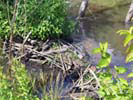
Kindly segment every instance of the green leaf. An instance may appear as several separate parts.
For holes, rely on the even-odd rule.
[[[133,60],[133,52],[131,52],[127,55],[126,60],[126,62],[132,62]]]
[[[129,34],[129,31],[127,30],[121,30],[116,32],[121,35],[125,35]]]
[[[120,82],[123,84],[128,86],[128,84],[127,80],[123,79],[124,78],[119,78]]]
[[[107,57],[102,57],[102,58],[99,62],[98,66],[102,68],[106,67],[110,64],[111,60],[111,56]]]
[[[100,43],[100,49],[103,50],[103,43]]]
[[[133,78],[133,72],[129,73],[127,77],[129,78]]]
[[[99,48],[94,48],[92,52],[95,54],[100,53],[101,53],[101,49]]]
[[[133,45],[132,45],[128,47],[126,51],[128,53],[129,52],[133,52]]]
[[[129,31],[131,35],[133,32],[133,26],[129,28],[131,29]]]
[[[101,90],[97,92],[99,93],[98,94],[102,97],[106,96],[105,95],[105,92]]]
[[[100,43],[100,48],[101,52],[106,53],[107,52],[108,44],[107,42],[103,43]]]
[[[99,63],[98,64],[99,67],[102,68],[109,66],[108,65],[108,63],[106,59],[100,59]]]
[[[103,52],[107,52],[108,44],[106,41],[103,45],[104,48]]]
[[[114,67],[118,74],[122,74],[126,72],[128,70],[125,68],[120,66],[118,67],[119,66],[114,66]]]
[[[106,95],[111,95],[109,88],[107,88],[105,89]]]
[[[129,35],[131,34],[127,35],[127,36],[124,41],[124,46],[128,46],[127,45],[131,40],[133,40],[133,35]]]
[[[112,82],[112,75],[110,74],[106,74],[107,75],[103,77],[105,78],[101,81],[105,84],[107,84]]]

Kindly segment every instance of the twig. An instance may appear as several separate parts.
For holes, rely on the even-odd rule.
[[[32,32],[29,32],[26,37],[22,44],[22,54],[24,51],[24,45],[28,39]]]
[[[94,77],[97,82],[98,86],[101,87],[100,84],[100,83],[97,77],[93,71],[89,68],[89,71]]]
[[[22,45],[24,46],[24,45],[28,39],[32,32],[29,32],[26,37],[25,40],[24,40]]]

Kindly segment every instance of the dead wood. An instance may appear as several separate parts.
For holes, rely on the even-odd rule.
[[[126,17],[125,20],[125,24],[128,25],[130,24],[133,18],[133,0],[131,2],[131,4]]]

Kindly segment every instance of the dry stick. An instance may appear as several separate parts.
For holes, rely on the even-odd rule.
[[[96,78],[93,78],[88,81],[84,83],[83,82],[83,86],[88,84],[94,80]],[[76,86],[80,87],[82,86],[78,85]]]
[[[81,76],[80,77],[73,85],[67,92],[66,90],[66,94],[67,94],[71,91],[72,91],[74,87],[77,87],[80,82],[83,75],[84,76],[87,72],[88,74],[88,68],[86,68],[86,70],[84,72],[82,76]]]
[[[47,56],[51,54],[57,53],[61,53],[67,51],[68,48],[64,48],[59,50],[50,50],[46,52],[39,52],[34,49],[28,48],[26,48],[32,51],[41,55],[42,56]]]
[[[26,49],[37,54],[41,56],[46,56],[59,53],[62,53],[68,50],[70,48],[68,47],[56,50],[51,50],[43,52],[42,51],[40,52],[34,49],[31,48],[33,47],[29,45],[25,45],[27,48]],[[15,48],[19,50],[21,48],[21,44],[16,43],[15,45],[16,47]]]
[[[60,54],[60,60],[62,65],[63,73],[64,75],[65,73],[66,70],[65,69],[65,63],[64,65],[62,54]]]
[[[81,79],[82,77],[83,79],[83,76],[89,72],[94,76],[89,82],[86,82],[89,84],[93,79],[94,78],[96,81],[99,87],[100,87],[100,84],[97,77],[93,71],[88,67],[87,67],[84,72],[82,76],[80,76],[79,80],[77,80],[74,84],[66,93],[70,93],[68,92],[72,91],[73,88],[78,86],[82,86],[80,85]],[[85,82],[85,84],[86,84],[86,83]],[[83,84],[82,85],[83,87]]]
[[[10,25],[11,25],[11,29],[10,38],[9,43],[10,41],[9,48],[9,71],[11,77],[11,73],[12,59],[12,50],[13,40],[13,36],[15,31],[14,26],[16,19],[17,12],[18,0],[15,0],[14,11],[12,21]]]
[[[24,45],[28,39],[32,32],[29,32],[26,37],[24,41],[23,40],[22,49],[22,55],[24,52]]]
[[[98,86],[101,87],[100,84],[100,83],[95,73],[89,68],[89,71],[94,77],[97,82]]]

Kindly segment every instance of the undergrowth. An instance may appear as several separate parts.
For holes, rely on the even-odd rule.
[[[32,88],[30,84],[30,80],[27,74],[27,72],[24,66],[24,65],[21,64],[21,63],[14,59],[13,64],[11,67],[11,76],[7,75],[8,74],[3,73],[3,69],[4,69],[2,65],[0,68],[0,100],[39,100],[36,98],[37,97],[33,95],[31,90]]]

